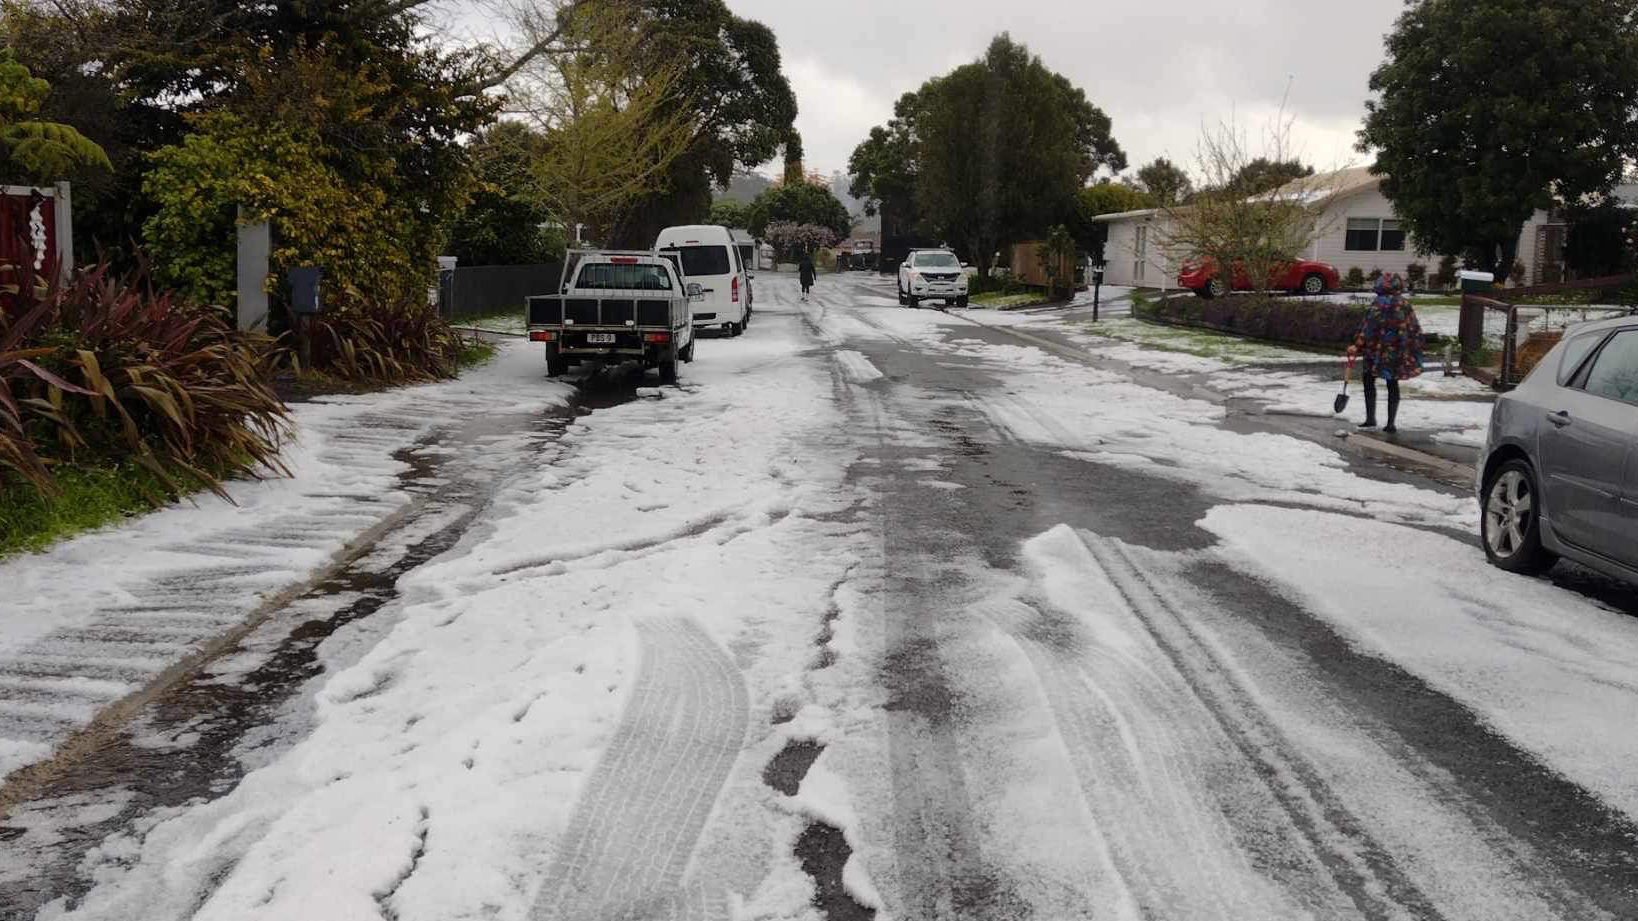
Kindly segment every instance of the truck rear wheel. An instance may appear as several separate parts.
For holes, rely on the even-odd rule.
[[[561,376],[567,372],[569,365],[568,360],[561,356],[556,345],[547,345],[546,352],[547,376],[552,377]]]

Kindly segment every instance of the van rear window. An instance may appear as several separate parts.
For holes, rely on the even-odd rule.
[[[640,290],[649,291],[671,291],[670,275],[664,266],[651,264],[628,265],[624,264],[593,263],[583,266],[575,287],[590,289]]]
[[[718,276],[731,274],[728,246],[718,245],[708,246],[684,246],[678,248],[682,258],[683,271],[688,277],[705,276]]]

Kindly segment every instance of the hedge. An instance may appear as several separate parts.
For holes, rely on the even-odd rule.
[[[1352,342],[1362,323],[1368,305],[1302,299],[1240,296],[1206,299],[1195,296],[1178,296],[1135,306],[1134,313],[1138,318],[1168,324],[1208,329],[1267,341],[1322,348],[1345,347]]]

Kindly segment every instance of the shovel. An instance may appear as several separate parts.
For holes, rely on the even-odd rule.
[[[1347,389],[1351,376],[1351,372],[1355,358],[1350,355],[1345,366],[1343,386],[1342,392],[1335,397],[1334,404],[1334,414],[1342,414],[1347,407],[1349,399]]]

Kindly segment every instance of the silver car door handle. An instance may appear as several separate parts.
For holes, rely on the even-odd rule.
[[[1549,422],[1560,428],[1570,425],[1572,421],[1570,414],[1566,411],[1557,411],[1559,412],[1549,413],[1547,417]]]

